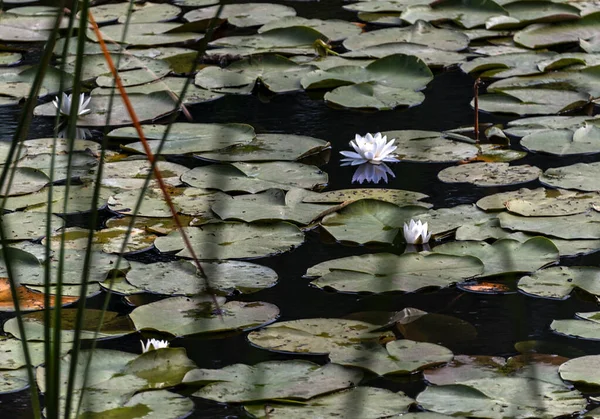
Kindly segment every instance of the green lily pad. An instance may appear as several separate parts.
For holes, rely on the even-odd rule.
[[[372,387],[356,387],[351,389],[313,398],[305,403],[299,404],[287,404],[270,401],[268,405],[245,405],[244,409],[258,419],[298,419],[323,417],[359,417],[363,419],[377,419],[400,414],[407,419],[413,419],[412,415],[417,415],[414,419],[441,419],[445,417],[428,413],[406,413],[413,400],[400,392],[395,393],[387,389]],[[358,399],[362,403],[355,403]]]
[[[562,190],[563,191],[555,190],[554,197],[547,197],[536,200],[530,199],[512,199],[505,202],[506,209],[513,213],[524,216],[555,216],[572,215],[585,212],[596,206],[600,206],[600,194],[596,193],[587,193]]]
[[[500,93],[492,93],[484,94],[479,96],[479,109],[488,112],[496,112],[509,113],[521,115],[534,114],[552,114],[564,112],[582,107],[588,103],[590,99],[589,94],[580,92],[576,92],[565,90],[545,89],[523,88],[517,89],[504,90]]]
[[[426,207],[430,207],[432,205],[421,201],[429,196],[418,192],[395,189],[381,188],[357,188],[355,189],[346,189],[330,191],[318,193],[307,193],[301,202],[312,203],[337,203],[352,202],[365,199],[370,199],[387,202],[400,206],[410,205],[414,205]]]
[[[203,34],[190,31],[181,31],[185,27],[180,23],[153,23],[150,25],[147,23],[131,23],[127,25],[121,24],[104,26],[99,29],[104,40],[110,39],[116,42],[137,46],[149,46],[170,45],[198,41],[203,38]],[[95,33],[89,29],[87,36],[90,41],[98,42]]]
[[[475,257],[482,261],[485,268],[480,277],[519,272],[532,272],[549,264],[559,262],[559,251],[550,239],[539,237],[534,237],[522,243],[516,240],[502,239],[491,245],[485,242],[466,241],[446,243],[435,247],[436,253]]]
[[[531,232],[567,239],[600,239],[600,214],[594,211],[585,213],[567,216],[553,217],[522,217],[506,213],[501,213],[498,217],[502,228],[506,228],[512,230]]]
[[[0,368],[3,370],[17,370],[27,365],[25,359],[22,348],[23,342],[19,340],[5,337],[5,338],[0,339]],[[44,344],[39,342],[26,342],[31,360],[31,365],[36,366],[42,364],[44,361]],[[66,353],[66,348],[60,348]],[[5,380],[0,380],[1,383]],[[2,391],[1,386],[0,391]]]
[[[269,22],[287,17],[296,15],[296,11],[291,7],[277,4],[267,3],[246,3],[242,4],[228,4],[222,8],[219,18],[227,19],[230,24],[240,27],[246,27],[259,26]],[[205,7],[193,10],[184,15],[184,19],[190,22],[209,20],[215,17],[219,6],[212,6],[210,7]]]
[[[208,369],[196,369],[188,372],[183,380],[185,384],[196,383],[202,384],[209,383],[204,387],[192,395],[223,403],[239,403],[272,399],[301,400],[307,400],[320,395],[352,386],[362,380],[363,372],[330,363],[323,366],[307,361],[291,360],[289,361],[268,361],[259,363],[253,366],[242,364],[234,364],[218,370]]]
[[[341,20],[332,20],[308,19],[297,16],[288,16],[274,20],[273,20],[263,25],[258,29],[258,33],[262,33],[273,29],[286,27],[301,26],[309,27],[323,34],[331,41],[340,41],[354,35],[361,33],[361,29],[352,23]]]
[[[279,352],[286,352],[308,354],[327,354],[336,349],[342,349],[358,343],[375,342],[394,336],[389,332],[375,332],[380,326],[360,321],[328,318],[315,318],[280,322],[249,333],[248,340],[255,346],[268,350]]]
[[[187,234],[198,259],[210,259],[255,258],[285,252],[301,244],[304,240],[304,234],[295,225],[282,222],[267,225],[257,224],[232,223],[212,224],[206,225],[201,228],[195,227],[184,227],[184,234]],[[185,247],[179,231],[173,231],[166,236],[156,238],[155,245],[160,252],[171,252],[178,251],[177,256],[192,257]]]
[[[600,187],[594,182],[594,178],[600,168],[600,163],[577,163],[573,165],[547,169],[539,178],[543,184],[554,187],[579,190],[584,191],[600,191]]]
[[[28,369],[29,368],[25,367],[14,370],[0,370],[0,394],[11,393],[24,390],[29,387],[28,373]]]
[[[414,23],[418,20],[433,21],[442,21],[451,20],[465,28],[472,28],[484,25],[488,18],[495,16],[508,14],[505,10],[494,1],[478,0],[450,0],[430,5],[410,5],[400,16],[402,20],[410,23]]]
[[[384,243],[392,243],[405,222],[410,221],[415,215],[424,213],[427,208],[414,206],[399,207],[393,204],[381,201],[371,200],[360,200],[349,205],[337,212],[324,217],[320,224],[338,240],[359,243],[377,242]]]
[[[482,274],[484,265],[481,261],[474,257],[464,257],[457,255],[407,253],[399,256],[387,253],[380,253],[357,256],[352,256],[323,262],[308,269],[306,276],[311,277],[319,277],[312,283],[321,288],[330,287],[342,292],[369,292],[378,293],[394,291],[413,292],[426,287],[446,287],[453,283]]]
[[[427,222],[430,232],[435,236],[452,231],[462,226],[473,224],[477,224],[496,217],[496,214],[489,214],[478,209],[475,205],[466,204],[448,208],[442,208],[434,210],[430,210],[426,213],[419,216],[419,218],[423,223]]]
[[[233,197],[224,197],[211,206],[212,211],[218,215],[222,220],[241,220],[247,222],[275,220],[280,220],[296,222],[300,224],[307,224],[319,218],[324,214],[329,212],[334,206],[330,205],[302,203],[303,194],[304,190],[292,189],[286,194],[280,190],[269,190],[262,193],[245,195],[241,195]]]
[[[189,185],[197,188],[214,189],[225,191],[240,191],[255,193],[273,188],[287,190],[294,188],[301,188],[312,189],[326,184],[328,180],[327,174],[316,167],[293,162],[280,162],[276,161],[261,163],[234,163],[230,165],[214,165],[197,167],[188,171],[182,175],[181,180]]]
[[[278,277],[275,271],[267,267],[252,263],[239,261],[226,261],[200,264],[207,278],[206,282],[200,275],[194,263],[187,261],[174,261],[146,264],[131,262],[131,269],[126,273],[126,278],[129,283],[143,291],[172,296],[177,295],[192,295],[206,292],[205,285],[207,281],[211,289],[223,294],[228,295],[235,293],[250,293],[271,287],[276,284]]]
[[[103,322],[97,337],[99,339],[105,339],[119,337],[133,332],[134,330],[128,317],[115,312],[109,311],[102,313],[102,310],[90,309],[86,309],[84,313],[84,318],[80,334],[80,339],[87,340],[96,338],[96,329],[103,314]],[[25,336],[21,335],[15,318],[10,319],[4,323],[4,331],[14,336],[19,339],[30,341],[43,341],[45,336],[44,313],[39,311],[23,315]],[[77,313],[77,308],[67,309],[63,308],[61,311],[61,342],[72,342],[75,334],[74,326]],[[50,326],[51,334],[53,329]]]
[[[416,106],[423,102],[425,96],[420,92],[416,92],[410,89],[384,86],[371,82],[369,83],[360,83],[347,86],[338,87],[332,91],[325,94],[324,99],[328,102],[346,108],[389,110],[394,109],[400,106]]]
[[[197,297],[172,297],[137,307],[129,315],[137,330],[149,329],[156,330],[178,336],[182,336],[203,333],[214,333],[232,330],[239,331],[252,329],[274,321],[279,315],[279,310],[275,305],[263,302],[246,302],[232,301],[225,303],[226,299],[222,297],[215,297],[222,312],[219,316],[210,296],[199,296]]]
[[[570,129],[575,130],[583,126],[586,122],[590,124],[596,124],[598,118],[586,116],[541,116],[539,117],[528,117],[514,120],[508,123],[506,128],[503,131],[507,134],[519,137],[523,137],[537,132],[558,129]]]
[[[543,61],[557,56],[555,52],[541,51],[508,53],[485,57],[478,57],[468,62],[461,64],[461,70],[467,73],[481,73],[481,77],[491,78],[495,79],[536,74],[543,72],[539,67],[539,63]]]
[[[335,348],[329,355],[330,359],[336,363],[364,368],[380,375],[391,374],[401,374],[405,375],[413,373],[421,369],[445,363],[452,360],[453,354],[450,350],[442,346],[430,343],[413,341],[405,339],[388,342],[385,347],[375,343],[366,343],[350,345],[344,348]]]
[[[395,54],[377,60],[364,67],[356,66],[348,66],[334,67],[327,70],[316,70],[303,77],[301,82],[304,89],[318,89],[342,86],[350,84],[374,82],[381,86],[414,90],[421,90],[433,79],[432,74],[424,62],[415,57],[401,54]]]
[[[0,196],[16,196],[29,194],[40,190],[51,180],[43,172],[35,168],[25,167],[15,167],[13,173],[10,188],[8,188],[9,177],[0,192]]]
[[[135,23],[152,23],[176,19],[181,12],[181,9],[175,6],[167,4],[147,3],[141,4],[133,4],[131,17],[128,22]],[[100,24],[105,23],[124,23],[126,19],[130,4],[125,2],[108,5],[91,6],[90,11],[93,15],[96,22]]]
[[[475,241],[481,241],[491,239],[504,239],[504,238],[517,240],[521,242],[524,242],[530,238],[534,237],[534,235],[520,232],[514,232],[501,228],[499,220],[496,218],[491,218],[493,219],[486,220],[473,224],[469,224],[461,226],[456,230],[455,237],[458,241],[470,240]]]
[[[509,16],[498,16],[488,19],[486,23],[486,29],[501,29],[520,28],[535,23],[541,23],[558,21],[560,22],[572,20],[576,20],[580,18],[580,10],[576,7],[566,4],[555,3],[548,1],[540,2],[528,1],[520,1],[510,2],[502,6],[509,14]]]
[[[518,184],[530,182],[537,179],[541,172],[541,169],[528,165],[523,165],[511,166],[507,163],[475,163],[449,167],[438,173],[438,177],[442,182],[451,183],[467,183],[482,187],[491,187]]]
[[[145,182],[146,178],[151,171],[151,166],[147,159],[126,159],[113,162],[104,163],[102,167],[103,170],[101,184],[106,187],[113,188],[130,190],[132,189],[137,190],[141,189]],[[156,166],[161,173],[164,183],[169,186],[181,186],[180,176],[189,170],[186,166],[164,161],[158,161]],[[156,190],[159,186],[152,173],[149,187]],[[97,176],[94,170],[84,179],[95,179]]]
[[[600,366],[600,355],[589,355],[569,360],[560,366],[559,371],[560,375],[563,380],[595,386],[600,386],[600,381],[595,373]]]
[[[543,188],[530,189],[526,188],[522,188],[514,191],[502,192],[486,196],[478,200],[476,204],[478,207],[485,211],[489,211],[506,210],[506,202],[513,200],[535,201],[560,196],[564,193],[571,193],[563,190],[551,190]]]
[[[463,54],[436,48],[428,47],[417,43],[401,42],[387,43],[371,46],[364,48],[358,49],[341,54],[344,58],[382,58],[389,55],[396,54],[402,54],[415,56],[427,64],[430,68],[435,67],[445,67],[465,61],[467,57]]]
[[[550,329],[556,333],[570,337],[593,340],[600,340],[600,312],[589,312],[583,313],[580,312],[576,313],[577,319],[554,320],[550,325]]]
[[[533,49],[573,42],[577,42],[581,39],[588,39],[597,34],[597,28],[600,21],[600,13],[592,13],[578,20],[563,22],[556,24],[550,24],[530,26],[516,33],[514,37],[514,41],[519,44]]]
[[[38,239],[46,235],[47,217],[45,213],[16,212],[2,215],[1,219],[7,240],[33,240]],[[51,222],[51,231],[55,231],[61,228],[64,224],[64,220],[57,216],[52,215],[50,218]]]
[[[454,162],[475,157],[478,153],[478,149],[474,145],[452,140],[444,137],[442,133],[431,131],[409,130],[399,130],[397,131],[386,131],[381,133],[391,139],[395,139],[394,145],[398,148],[393,152],[394,156],[403,161],[434,162]]]
[[[50,35],[50,32],[54,25],[55,20],[55,16],[35,16],[21,15],[3,12],[2,23],[0,30],[0,39],[4,42],[35,42],[46,41]],[[68,25],[67,20],[60,22],[60,28],[65,29]]]
[[[574,289],[579,288],[595,295],[600,296],[600,269],[588,266],[574,266],[572,267],[561,266],[557,267],[553,267],[535,272],[530,276],[526,276],[521,278],[518,285],[520,290],[525,293],[545,298],[560,299],[567,299]]]
[[[531,151],[542,152],[558,155],[585,154],[592,154],[600,152],[600,129],[594,125],[587,125],[574,131],[568,130],[562,130],[544,131],[525,136],[521,141],[521,145]]]
[[[440,413],[451,415],[461,414],[467,416],[497,418],[509,416],[513,418],[525,418],[529,417],[548,418],[572,414],[585,408],[587,401],[578,391],[569,389],[565,384],[559,385],[531,378],[511,377],[495,377],[468,380],[460,384],[428,387],[417,396],[417,401],[423,408]],[[543,406],[539,406],[541,399],[545,400]]]
[[[466,49],[469,44],[469,38],[460,31],[445,29],[439,29],[424,21],[420,20],[409,26],[401,28],[387,28],[366,32],[350,37],[343,42],[344,47],[349,50],[359,50],[383,44],[409,42],[447,51],[460,51]]]
[[[131,125],[132,121],[121,98],[116,98],[109,111],[109,96],[93,96],[87,108],[91,109],[91,113],[78,118],[77,123],[78,126],[109,126]],[[133,94],[129,95],[129,99],[134,107],[136,115],[140,122],[145,122],[153,120],[173,112],[177,110],[175,101],[167,92],[158,92],[145,95],[143,94]],[[56,116],[57,110],[53,104],[51,102],[35,107],[34,115],[51,117]]]
[[[265,161],[269,160],[288,161],[298,160],[316,153],[318,153],[330,147],[330,143],[313,137],[288,134],[258,134],[253,140],[248,143],[242,144],[236,144],[224,149],[204,152],[194,155],[198,157],[209,160],[226,162],[241,161]]]

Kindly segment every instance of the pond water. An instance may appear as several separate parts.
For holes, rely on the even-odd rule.
[[[237,301],[262,301],[274,304],[282,311],[278,322],[319,317],[336,318],[364,312],[397,312],[409,307],[454,317],[470,323],[478,334],[470,339],[451,339],[443,333],[446,326],[440,322],[438,330],[425,330],[422,341],[436,341],[437,334],[444,337],[443,345],[456,354],[510,357],[518,354],[514,344],[524,341],[542,341],[557,354],[569,357],[600,354],[600,342],[569,338],[553,333],[548,326],[554,319],[574,319],[575,313],[599,310],[597,299],[578,289],[566,300],[542,299],[520,293],[516,284],[521,275],[508,275],[491,279],[505,285],[509,291],[497,294],[468,291],[455,286],[435,290],[430,288],[412,293],[354,294],[316,288],[303,276],[310,267],[322,262],[347,256],[386,252],[401,255],[406,245],[351,245],[339,243],[320,227],[306,232],[306,241],[298,248],[279,255],[252,260],[276,270],[279,280],[275,286],[252,294],[232,296]],[[355,135],[393,130],[416,130],[443,131],[473,124],[474,114],[470,102],[473,96],[474,77],[453,66],[444,70],[434,70],[435,77],[423,91],[426,100],[418,106],[373,112],[335,109],[325,104],[322,91],[271,95],[263,88],[251,95],[228,95],[216,101],[189,106],[193,121],[199,123],[243,123],[252,125],[257,133],[279,133],[305,135],[329,141],[332,145],[329,162],[319,167],[330,176],[325,191],[359,187],[351,181],[355,167],[340,167],[340,151],[349,149],[348,143]],[[390,165],[395,175],[384,187],[420,192],[429,195],[428,201],[436,209],[474,203],[483,196],[525,188],[533,189],[542,186],[539,180],[517,185],[494,187],[479,187],[462,183],[443,183],[436,177],[441,170],[456,163],[425,163],[401,162]],[[254,364],[269,360],[305,359],[322,364],[327,362],[327,356],[276,353],[257,348],[248,342],[245,333],[222,337],[191,336],[172,340],[171,347],[183,347],[199,368],[219,368],[236,363]],[[355,13],[343,10],[344,1],[325,0],[321,1],[273,1],[295,8],[299,17],[356,21]],[[367,375],[361,384],[401,391],[414,398],[426,387],[422,374],[395,376]],[[530,153],[515,164],[528,164],[543,169],[600,161],[599,155],[562,157],[545,154]],[[191,418],[248,418],[240,407],[193,398],[196,408]],[[3,418],[30,418],[27,392],[0,396],[0,413]],[[139,353],[139,333],[99,342],[98,347]],[[19,113],[19,107],[0,107],[0,138],[11,138]],[[51,137],[53,127],[50,118],[35,117],[28,138]],[[584,256],[561,258],[562,266],[598,266],[600,258],[597,252]],[[504,125],[518,116],[482,113],[479,121]],[[146,262],[173,259],[153,250],[127,258]],[[126,315],[134,309],[119,296],[112,296],[110,309]],[[171,157],[170,160],[191,168],[207,164],[201,160],[185,157]],[[89,307],[101,307],[104,293],[87,300]],[[220,35],[253,32],[230,27]],[[522,150],[517,140],[512,139],[512,148]],[[181,114],[177,122],[189,122]],[[103,216],[109,217],[113,214],[105,209]],[[8,319],[11,315],[1,315],[0,320]],[[73,224],[81,223],[81,219],[72,219]]]

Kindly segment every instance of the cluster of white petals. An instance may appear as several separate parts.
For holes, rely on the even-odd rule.
[[[390,155],[395,151],[397,147],[393,145],[394,139],[387,141],[387,136],[382,136],[380,132],[374,135],[367,133],[364,137],[356,134],[355,139],[349,143],[355,151],[343,151],[339,152],[346,158],[341,159],[341,165],[357,165],[365,163],[369,163],[377,165],[386,162],[398,162],[397,158]]]
[[[59,110],[61,114],[66,116],[70,115],[71,106],[72,102],[72,95],[68,95],[63,92],[62,97],[62,101],[60,101],[58,95],[53,102],[54,106]],[[86,109],[92,97],[85,99],[85,94],[81,93],[79,97],[78,112],[77,111],[78,116],[82,116],[87,114],[91,112],[91,109]]]
[[[166,340],[149,339],[145,345],[143,341],[141,341],[142,349],[143,353],[145,353],[152,350],[155,350],[163,348],[168,348],[170,343]]]
[[[423,223],[419,220],[415,222],[415,221],[411,219],[409,224],[404,223],[404,237],[407,244],[424,244],[428,243],[431,237],[431,232],[428,232],[428,223]]]

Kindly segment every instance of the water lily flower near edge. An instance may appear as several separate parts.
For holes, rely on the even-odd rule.
[[[149,339],[145,345],[143,341],[141,341],[142,349],[143,353],[150,352],[148,351],[164,348],[168,348],[170,343],[166,340]]]
[[[411,219],[409,224],[404,223],[404,237],[407,244],[424,244],[428,243],[431,237],[431,232],[428,232],[428,223],[423,223],[419,220],[415,221]]]
[[[364,137],[356,134],[355,139],[349,143],[355,151],[343,151],[339,152],[346,158],[341,159],[341,166],[352,165],[357,165],[365,163],[380,164],[383,162],[398,162],[399,160],[395,157],[390,155],[397,147],[393,145],[394,139],[387,141],[387,136],[382,136],[380,132],[374,135],[367,133]]]
[[[59,110],[61,114],[66,116],[70,115],[70,111],[72,102],[72,95],[68,95],[63,92],[62,97],[62,101],[60,101],[58,95],[52,103]],[[91,100],[91,96],[86,99],[84,93],[81,93],[79,97],[78,112],[77,111],[78,116],[82,116],[87,114],[91,112],[91,109],[86,108]]]

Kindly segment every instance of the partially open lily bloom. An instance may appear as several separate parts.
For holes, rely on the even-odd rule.
[[[72,95],[68,95],[63,92],[62,101],[59,101],[58,95],[52,103],[60,111],[61,115],[65,115],[66,116],[70,115],[70,111],[72,102]],[[91,97],[85,99],[85,94],[81,93],[79,97],[78,112],[77,111],[78,116],[82,116],[87,114],[91,112],[91,109],[86,108],[90,101]]]
[[[423,223],[419,220],[415,222],[415,221],[411,219],[409,224],[404,223],[404,237],[407,244],[425,244],[431,239],[431,234],[428,230],[428,223]]]
[[[168,348],[170,343],[166,340],[149,339],[145,345],[143,341],[141,341],[142,349],[143,353],[150,352],[148,351],[164,348]]]
[[[368,182],[379,183],[382,179],[386,184],[388,181],[388,175],[395,177],[393,171],[384,163],[378,164],[364,163],[357,167],[352,179],[352,183],[357,182],[361,184],[365,181]]]
[[[368,133],[363,137],[356,133],[355,139],[349,143],[355,151],[343,151],[339,152],[346,158],[341,159],[341,166],[352,165],[357,165],[365,163],[378,164],[385,162],[398,162],[397,158],[390,155],[397,147],[393,145],[394,139],[387,141],[387,136],[382,136],[380,132],[373,135]]]

